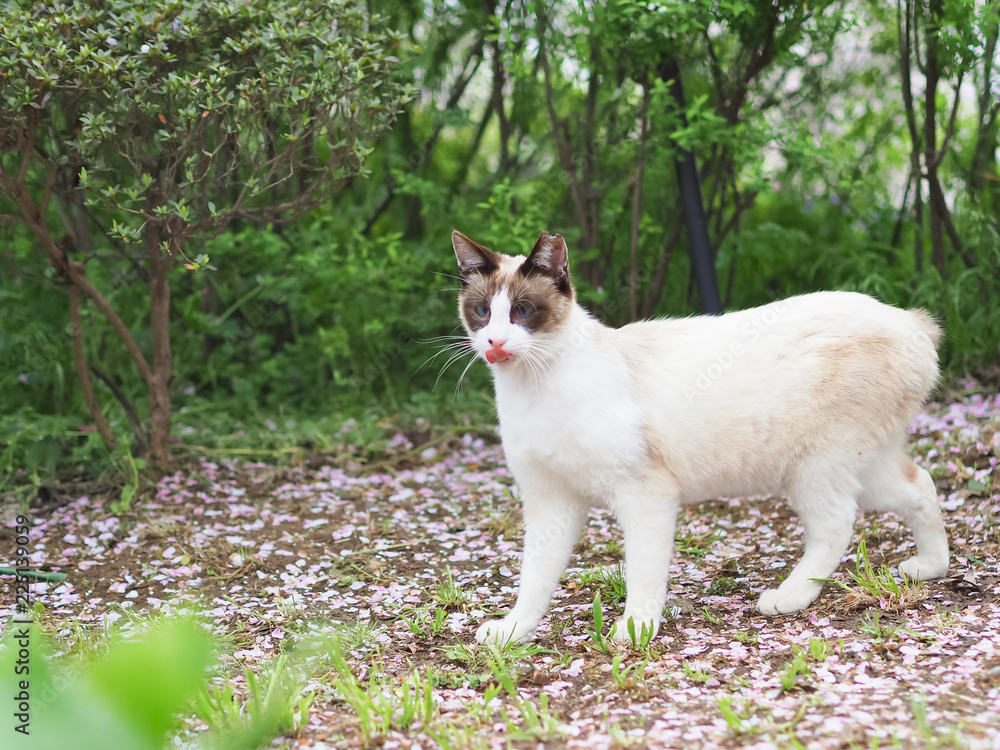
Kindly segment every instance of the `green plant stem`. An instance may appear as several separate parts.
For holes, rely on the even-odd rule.
[[[0,575],[10,575],[28,577],[46,581],[57,582],[64,580],[68,577],[66,573],[62,573],[19,569],[8,567],[0,567]]]

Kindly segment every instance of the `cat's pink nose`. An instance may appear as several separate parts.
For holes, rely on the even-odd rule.
[[[500,340],[488,339],[489,343],[493,348],[498,349],[503,349],[506,343],[506,340]]]

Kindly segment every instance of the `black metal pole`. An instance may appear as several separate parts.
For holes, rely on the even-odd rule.
[[[700,180],[694,153],[675,144],[677,152],[676,164],[677,182],[687,226],[692,269],[704,313],[716,315],[724,313],[721,299],[703,202]],[[684,94],[678,65],[671,56],[660,62],[659,76],[670,84],[673,97],[678,106],[682,127],[687,127]]]

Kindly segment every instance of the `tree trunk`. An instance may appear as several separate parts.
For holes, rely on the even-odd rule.
[[[937,181],[938,154],[936,148],[936,91],[940,73],[937,55],[937,45],[940,19],[942,12],[942,0],[929,0],[929,17],[925,25],[926,75],[924,134],[926,177],[931,193]],[[947,274],[944,240],[943,221],[938,202],[932,200],[929,204],[932,262],[943,279]]]
[[[641,108],[639,141],[637,149],[637,163],[633,199],[630,250],[629,293],[629,310],[630,320],[634,322],[638,317],[637,284],[638,268],[638,239],[642,209],[642,201],[645,159],[645,145],[648,134],[647,116],[651,93],[648,84],[644,83],[642,104]]]
[[[418,144],[413,134],[412,121],[409,109],[403,109],[398,118],[401,145],[408,164],[406,171],[408,174],[415,171],[424,164],[429,155]],[[422,202],[419,195],[407,194],[404,198],[404,240],[410,241],[421,240],[424,235],[424,224],[422,214]]]
[[[162,464],[169,460],[169,441],[171,426],[171,406],[170,387],[172,379],[172,356],[170,342],[170,289],[168,275],[173,263],[173,254],[164,254],[160,249],[161,239],[160,225],[151,222],[146,231],[146,246],[150,267],[149,289],[150,297],[151,327],[153,340],[153,376],[149,386],[150,412],[149,440],[151,455],[156,462]]]
[[[996,181],[988,179],[997,173],[996,151],[998,146],[997,129],[997,116],[1000,104],[995,101],[993,94],[994,59],[1000,33],[1000,2],[993,2],[991,9],[994,14],[991,20],[985,23],[985,53],[982,59],[983,70],[977,93],[978,103],[978,121],[968,184],[974,200],[984,200],[987,210],[1000,208],[1000,186]],[[993,200],[988,200],[986,195],[987,191],[992,194]]]
[[[897,27],[900,49],[900,66],[903,102],[905,115],[911,142],[911,152],[910,156],[914,193],[914,256],[915,270],[918,277],[922,275],[924,254],[923,245],[923,221],[922,170],[920,158],[921,142],[917,126],[911,79],[911,45],[917,38],[917,33],[913,27],[913,20],[916,16],[916,11],[909,1],[904,4],[901,0],[897,0]]]
[[[503,63],[503,51],[499,41],[494,41],[491,46],[492,52],[492,109],[498,115],[499,129],[499,155],[498,176],[503,177],[510,171],[510,165],[509,140],[510,136],[510,125],[504,107],[504,95],[503,91],[506,78]]]
[[[915,270],[918,276],[922,275],[924,266],[924,243],[923,210],[922,179],[919,172],[914,177],[914,215],[915,229],[914,252]],[[916,167],[919,169],[919,160]]]

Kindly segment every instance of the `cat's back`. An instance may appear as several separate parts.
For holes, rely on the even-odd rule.
[[[791,362],[797,357],[814,355],[849,356],[852,352],[865,351],[869,356],[898,354],[917,359],[932,359],[936,371],[936,349],[942,331],[923,310],[905,310],[887,305],[865,294],[841,291],[826,291],[797,296],[758,307],[717,316],[697,316],[639,321],[616,330],[613,334],[619,347],[632,359],[654,359],[660,354],[667,356],[683,348],[689,356],[718,354],[722,350],[749,360],[777,358]]]
[[[687,407],[750,415],[760,413],[773,414],[791,409],[815,414],[831,421],[879,418],[889,422],[905,421],[917,410],[936,383],[938,374],[936,347],[941,331],[925,312],[897,309],[863,294],[848,292],[818,292],[724,315],[645,321],[626,326],[613,333],[625,359],[632,364],[634,381],[652,408],[655,404],[674,413]]]

